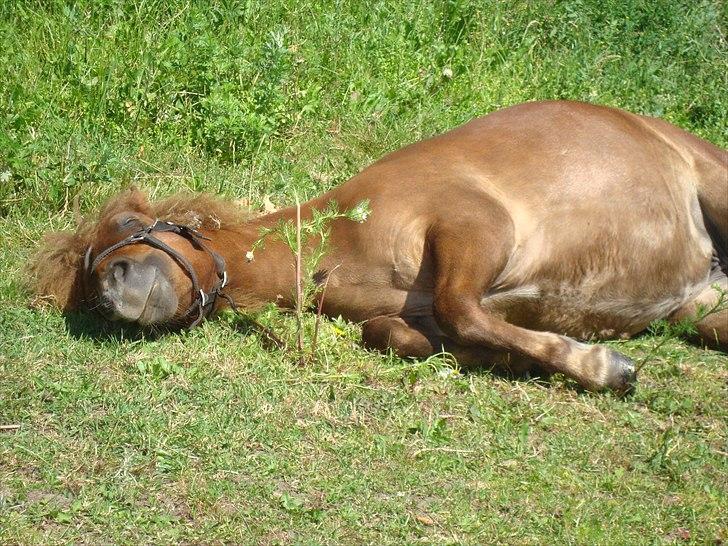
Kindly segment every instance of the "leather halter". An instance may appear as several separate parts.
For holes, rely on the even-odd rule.
[[[197,316],[188,328],[195,327],[213,310],[218,296],[225,298],[234,306],[228,295],[221,292],[228,282],[225,259],[202,242],[209,239],[191,227],[160,220],[156,220],[153,224],[139,230],[122,240],[101,251],[91,262],[92,245],[87,249],[84,261],[85,272],[87,277],[93,273],[101,262],[113,252],[126,246],[140,243],[144,243],[163,251],[175,260],[186,272],[192,283],[193,301],[182,317],[187,317],[197,310]],[[218,279],[211,290],[207,292],[200,288],[198,277],[190,261],[177,251],[153,235],[154,232],[170,232],[184,237],[196,248],[208,252],[214,263]]]

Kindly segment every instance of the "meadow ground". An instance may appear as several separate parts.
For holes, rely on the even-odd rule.
[[[23,286],[24,263],[44,231],[73,226],[75,202],[86,213],[121,188],[134,183],[158,197],[178,191],[210,191],[261,206],[265,195],[277,205],[290,203],[294,193],[310,197],[341,182],[384,153],[504,106],[533,99],[568,98],[607,104],[663,117],[723,147],[728,143],[726,5],[718,1],[438,1],[340,2],[319,0],[223,2],[113,0],[78,2],[0,0],[0,390],[0,544],[133,543],[377,543],[639,544],[678,543],[718,544],[728,542],[728,363],[725,355],[652,333],[611,345],[644,364],[637,393],[626,399],[583,392],[559,376],[548,381],[503,378],[484,371],[461,372],[446,356],[415,363],[362,350],[357,325],[325,320],[316,360],[302,369],[290,355],[269,347],[244,319],[227,313],[195,330],[158,336],[102,325],[91,315],[63,315],[33,301]],[[267,308],[256,318],[290,340],[296,322],[288,315]]]

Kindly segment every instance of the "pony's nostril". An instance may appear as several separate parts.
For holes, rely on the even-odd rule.
[[[126,260],[118,260],[112,264],[110,271],[111,277],[114,281],[120,283],[124,281],[127,275],[130,268],[130,263]]]

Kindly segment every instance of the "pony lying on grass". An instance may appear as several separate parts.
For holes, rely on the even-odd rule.
[[[334,201],[342,211],[369,200],[370,218],[361,224],[342,217],[330,222],[330,248],[314,278],[327,285],[323,313],[362,322],[365,345],[411,357],[424,357],[446,350],[466,365],[536,365],[568,375],[587,388],[627,391],[636,379],[631,360],[605,346],[584,344],[576,340],[626,338],[645,329],[654,319],[696,317],[699,338],[724,350],[728,344],[728,309],[723,308],[703,317],[702,308],[715,306],[728,288],[728,153],[663,121],[608,108],[573,102],[534,102],[512,107],[473,121],[445,134],[406,147],[383,158],[339,187],[300,206],[304,220]],[[231,204],[207,196],[170,198],[153,204],[138,190],[129,190],[108,201],[96,219],[83,222],[75,233],[49,233],[32,262],[35,292],[53,297],[61,309],[95,308],[109,319],[149,324],[195,324],[231,300],[244,308],[271,301],[288,308],[295,304],[295,273],[289,248],[281,240],[271,240],[253,256],[251,251],[262,230],[296,217],[295,207],[251,219]]]

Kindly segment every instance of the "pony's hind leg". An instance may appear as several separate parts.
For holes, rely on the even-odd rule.
[[[713,269],[710,279],[710,285],[690,301],[675,311],[669,318],[671,322],[676,323],[687,319],[695,321],[698,340],[708,346],[728,352],[728,276],[717,266]]]

